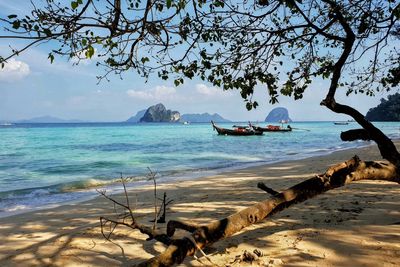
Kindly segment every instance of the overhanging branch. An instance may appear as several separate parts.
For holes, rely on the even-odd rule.
[[[364,129],[353,129],[343,132],[342,132],[340,136],[343,141],[347,141],[364,140],[370,140],[372,139],[369,133],[369,132]]]

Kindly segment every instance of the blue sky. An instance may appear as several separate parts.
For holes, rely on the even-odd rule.
[[[48,115],[66,119],[77,119],[91,121],[121,121],[125,120],[140,110],[161,102],[169,109],[177,110],[182,113],[218,113],[227,119],[244,121],[251,120],[263,120],[272,108],[280,106],[286,107],[289,111],[291,118],[295,120],[346,120],[351,118],[335,114],[318,104],[324,98],[328,85],[328,81],[314,81],[302,100],[295,101],[287,97],[279,97],[280,104],[269,105],[267,92],[264,86],[257,86],[254,98],[260,105],[256,110],[246,111],[245,104],[237,91],[224,91],[200,80],[186,80],[183,86],[175,87],[172,81],[163,81],[155,75],[151,77],[147,83],[134,72],[125,73],[123,80],[115,76],[110,76],[110,82],[102,81],[99,85],[95,75],[103,74],[102,69],[95,66],[95,61],[87,61],[77,66],[72,66],[72,63],[58,57],[52,65],[47,58],[48,51],[48,47],[34,47],[14,59],[10,60],[4,69],[0,70],[0,120],[16,120]],[[379,93],[374,97],[370,97],[358,95],[346,97],[344,92],[337,92],[337,102],[353,105],[360,111],[365,114],[369,108],[376,106],[387,94]],[[16,13],[20,14],[29,10],[29,1],[23,0],[10,1],[6,0],[0,0],[0,16]],[[22,45],[10,39],[0,39],[0,55],[4,57],[9,50],[8,45],[18,47]]]

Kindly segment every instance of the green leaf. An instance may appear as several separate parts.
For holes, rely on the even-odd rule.
[[[71,8],[75,10],[79,5],[78,1],[72,1],[71,4]]]
[[[142,63],[144,64],[149,61],[149,58],[147,57],[142,57],[141,60]]]
[[[295,1],[293,0],[284,0],[284,2],[286,5],[288,7],[292,9],[295,7]]]
[[[94,48],[90,45],[89,45],[85,53],[86,58],[92,58],[92,57],[94,54]]]
[[[172,0],[166,0],[166,4],[167,8],[170,8],[172,5]]]
[[[48,29],[44,29],[43,31],[46,35],[48,37],[52,36],[52,34],[50,30],[51,29],[46,28]]]
[[[12,28],[17,29],[19,29],[20,25],[20,21],[19,20],[15,20],[12,24]]]
[[[51,64],[52,64],[54,60],[54,56],[51,52],[50,54],[49,52],[48,59],[50,59]]]
[[[8,18],[11,19],[15,18],[18,16],[14,14],[10,15],[8,15]]]
[[[393,11],[393,15],[399,19],[400,19],[400,5],[398,5]]]
[[[222,7],[223,8],[225,4],[224,5],[224,1],[215,1],[214,6],[217,7]]]
[[[246,104],[246,109],[250,111],[250,109],[251,111],[253,107],[252,103],[248,102]]]

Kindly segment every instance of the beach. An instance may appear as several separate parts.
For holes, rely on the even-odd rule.
[[[260,222],[229,238],[219,241],[204,251],[215,265],[252,266],[245,263],[235,263],[235,256],[243,254],[243,250],[252,251],[256,248],[264,254],[254,266],[400,266],[400,188],[398,184],[379,181],[362,181],[326,193],[291,207]],[[100,197],[89,201],[59,206],[55,208],[30,212],[0,219],[0,266],[115,266],[136,264],[162,252],[166,246],[156,241],[146,241],[147,236],[136,230],[120,227],[113,233],[112,242],[106,241],[100,233],[99,216],[112,217],[114,213],[113,206],[108,200]],[[164,182],[158,185],[158,194],[167,193],[167,197],[174,200],[167,213],[167,219],[186,220],[197,223],[204,223],[223,218],[270,196],[255,187],[260,180],[277,191],[285,189],[316,174],[324,172],[331,165],[346,160],[356,154],[363,160],[379,160],[380,156],[375,146],[339,151],[323,156],[270,164],[222,173],[217,175],[191,180]],[[153,216],[153,186],[145,186],[129,192],[135,216],[140,222],[151,225],[150,221]],[[181,266],[197,266],[212,265],[198,253],[200,260],[188,256]],[[124,196],[120,195],[114,198],[122,200]],[[161,228],[166,226],[159,224]]]

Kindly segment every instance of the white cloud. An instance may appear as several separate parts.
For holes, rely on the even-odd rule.
[[[30,68],[28,64],[24,62],[16,60],[12,58],[6,62],[4,68],[0,68],[0,81],[12,82],[23,78],[30,74]]]
[[[223,89],[221,88],[214,87],[210,87],[204,84],[196,84],[195,88],[198,93],[207,96],[214,96],[212,97],[219,96],[228,96],[232,95],[232,92],[228,91],[223,91]]]
[[[175,100],[181,97],[177,94],[177,90],[173,87],[163,86],[156,86],[155,88],[146,90],[127,90],[126,92],[129,97],[137,99],[148,100],[155,100],[159,101],[164,100]]]

